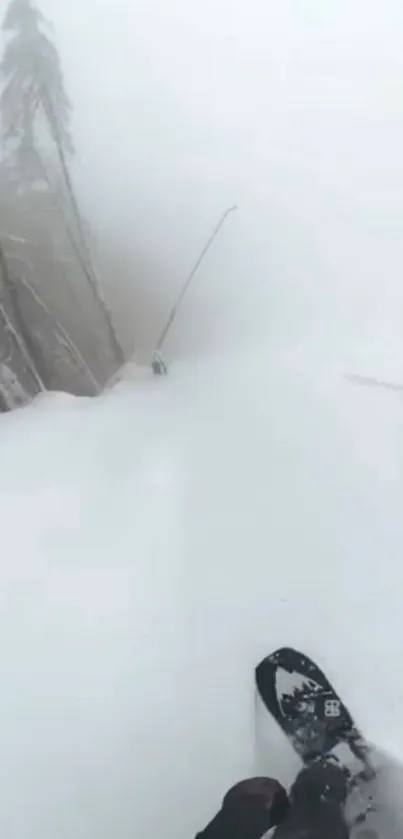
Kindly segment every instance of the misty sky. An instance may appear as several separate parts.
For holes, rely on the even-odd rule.
[[[80,156],[76,171],[87,210],[103,235],[122,237],[131,249],[156,251],[167,267],[159,283],[180,284],[223,209],[236,202],[241,209],[230,220],[202,269],[186,305],[207,307],[213,332],[224,327],[235,336],[253,332],[293,346],[319,340],[324,351],[339,354],[373,350],[374,361],[395,356],[403,328],[403,9],[401,0],[388,0],[382,5],[369,0],[251,0],[234,4],[233,0],[136,0],[72,0],[70,7],[61,0],[42,0],[41,7],[54,23],[70,95],[76,107],[74,131]]]

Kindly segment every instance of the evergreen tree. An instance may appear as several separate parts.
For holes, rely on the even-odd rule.
[[[0,107],[2,119],[2,134],[5,145],[15,155],[15,163],[34,178],[43,175],[38,157],[38,146],[43,138],[46,122],[54,140],[55,128],[57,132],[57,140],[66,155],[75,153],[70,130],[71,104],[66,93],[58,52],[46,33],[46,19],[30,0],[10,0],[2,26],[3,31],[8,38],[0,66],[0,74],[4,84],[0,100]],[[52,124],[49,124],[48,113],[52,116]]]
[[[95,301],[102,313],[112,350],[118,366],[124,363],[124,354],[105,300],[101,284],[93,266],[85,232],[85,227],[75,194],[69,168],[69,157],[75,153],[70,128],[72,107],[66,92],[59,56],[56,48],[46,33],[47,22],[32,0],[10,0],[2,25],[7,41],[0,67],[0,78],[3,82],[3,90],[0,99],[3,144],[10,156],[10,162],[17,171],[19,180],[27,184],[43,179],[51,187],[42,154],[42,149],[50,138],[56,151],[61,173],[64,193],[62,211],[68,237],[84,274],[89,284]]]

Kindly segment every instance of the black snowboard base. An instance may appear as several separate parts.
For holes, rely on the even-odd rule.
[[[348,835],[349,825],[365,822],[369,812],[374,809],[369,791],[375,774],[371,761],[370,750],[345,705],[321,669],[307,656],[291,648],[282,648],[269,655],[256,667],[256,683],[259,694],[266,708],[281,728],[304,764],[291,790],[292,806],[290,816],[301,826],[310,819],[309,839],[325,835],[332,839],[340,839]],[[285,839],[289,835],[295,839],[295,828],[285,824],[276,833],[277,839]],[[311,802],[307,812],[307,802]]]

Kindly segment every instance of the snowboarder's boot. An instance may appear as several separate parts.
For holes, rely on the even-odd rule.
[[[348,839],[349,831],[344,812],[348,789],[346,772],[340,764],[330,758],[324,758],[315,761],[308,766],[303,768],[297,777],[290,791],[290,808],[284,820],[276,830],[274,834],[275,839]]]

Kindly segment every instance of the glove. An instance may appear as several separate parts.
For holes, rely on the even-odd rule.
[[[270,828],[279,824],[283,819],[288,810],[289,804],[287,794],[278,781],[270,778],[259,777],[242,781],[231,788],[224,797],[221,809],[217,815],[202,833],[197,834],[196,839],[260,839]]]

